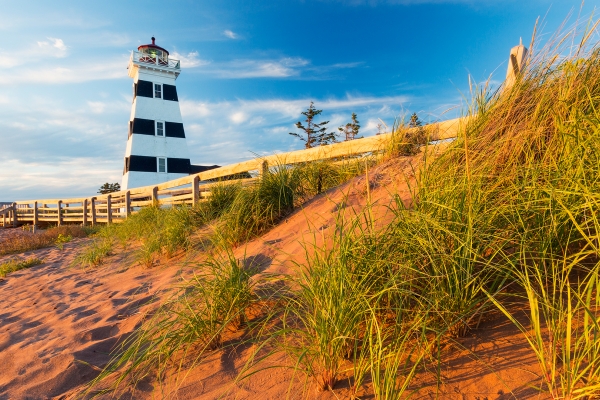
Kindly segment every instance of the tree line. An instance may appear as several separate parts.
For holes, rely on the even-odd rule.
[[[352,113],[350,122],[338,128],[339,133],[329,132],[327,127],[328,121],[317,122],[316,118],[321,114],[323,110],[316,109],[312,100],[307,110],[301,113],[307,118],[303,121],[298,121],[295,125],[301,132],[289,132],[289,134],[303,141],[306,149],[338,142],[338,137],[345,141],[362,138],[362,136],[358,136],[361,127],[356,113]],[[414,128],[419,128],[417,135],[421,136],[422,123],[415,112],[410,117],[409,127]],[[381,124],[378,127],[381,132]]]

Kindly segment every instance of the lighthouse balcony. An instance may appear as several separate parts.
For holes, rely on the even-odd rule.
[[[165,54],[160,54],[152,53],[141,51],[133,51],[130,59],[130,63],[141,64],[139,65],[157,66],[162,68],[166,68],[178,70],[180,69],[180,60],[171,59]]]

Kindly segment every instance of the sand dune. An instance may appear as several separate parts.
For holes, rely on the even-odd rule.
[[[42,265],[13,273],[0,283],[0,296],[3,300],[0,312],[0,399],[25,399],[70,398],[99,372],[91,366],[102,367],[108,361],[111,350],[139,324],[141,315],[164,297],[186,272],[188,263],[200,260],[203,255],[191,253],[176,257],[150,269],[135,264],[125,252],[114,255],[102,267],[88,271],[69,267],[78,250],[91,239],[76,239],[66,245],[64,249],[50,248],[28,252],[17,257],[37,256],[45,261]],[[472,335],[449,345],[451,356],[441,366],[441,385],[436,384],[436,372],[424,372],[415,379],[413,387],[420,388],[415,398],[435,398],[436,392],[449,399],[478,399],[541,398],[527,385],[534,385],[539,374],[536,361],[517,330],[498,315],[492,313]],[[367,183],[364,177],[358,177],[339,188],[317,197],[266,234],[237,249],[237,256],[243,256],[266,273],[291,274],[304,259],[306,242],[326,247],[335,226],[336,214],[341,211],[350,215],[363,209],[367,201]],[[179,382],[176,397],[180,399],[214,399],[226,393],[223,398],[242,399],[318,398],[347,398],[343,383],[336,394],[315,392],[312,383],[300,374],[286,368],[265,369],[239,384],[233,381],[253,350],[251,345],[213,352],[195,369],[183,372],[186,379]],[[406,180],[411,178],[411,166],[406,161],[385,163],[370,172],[369,192],[377,220],[382,224],[390,219],[388,207],[391,193],[398,193],[406,203],[410,198]],[[139,387],[133,398],[164,398],[166,390],[150,380]],[[283,354],[264,362],[263,366],[291,365]]]

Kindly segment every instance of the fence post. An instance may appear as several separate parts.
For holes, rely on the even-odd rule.
[[[37,227],[38,223],[38,202],[36,201],[34,202],[33,217],[33,226],[36,227]]]
[[[58,221],[57,225],[60,226],[62,225],[62,214],[61,210],[62,204],[62,200],[58,200],[57,205]]]
[[[109,193],[107,196],[107,224],[111,224],[112,222],[112,207],[111,196]]]
[[[13,210],[12,214],[13,216],[12,221],[13,227],[17,227],[18,220],[17,211],[17,207],[16,203],[13,203],[12,206]]]
[[[266,160],[261,163],[261,169],[259,172],[261,176],[264,176],[269,170],[269,166],[267,161]]]
[[[95,226],[97,222],[96,215],[96,201],[95,203],[96,197],[93,197],[90,199],[91,203],[91,213],[92,223],[91,221],[92,226]]]
[[[523,70],[527,60],[528,51],[526,47],[524,47],[521,40],[519,45],[512,48],[510,52],[508,66],[505,83],[505,91],[512,87]]]
[[[17,213],[17,203],[13,203],[14,216],[13,221],[13,226],[16,228],[19,222],[19,216]]]
[[[130,191],[126,191],[125,196],[125,201],[126,213],[125,218],[127,218],[130,216],[131,212],[131,200]]]
[[[193,179],[192,184],[192,206],[196,206],[199,200],[199,178],[196,174]]]
[[[87,224],[87,216],[88,204],[88,200],[86,199],[84,199],[82,206],[83,207],[82,226],[86,226]]]
[[[153,207],[154,206],[158,206],[158,186],[157,188],[156,186],[152,188],[152,193],[151,198]]]

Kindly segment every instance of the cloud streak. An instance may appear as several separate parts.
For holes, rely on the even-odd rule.
[[[301,68],[308,65],[310,61],[297,57],[288,57],[275,60],[235,60],[224,64],[221,68],[210,71],[220,78],[233,79],[256,78],[282,78],[296,76],[301,73]]]
[[[223,35],[231,39],[235,39],[239,38],[239,35],[230,30],[224,30],[223,33]]]
[[[52,38],[48,37],[46,41],[37,41],[34,45],[33,43],[24,48],[12,51],[0,51],[0,67],[11,68],[22,65],[41,62],[56,58],[65,58],[68,54],[68,48],[62,39],[58,38]]]
[[[4,71],[0,76],[0,85],[35,84],[40,83],[47,84],[79,83],[99,80],[116,79],[127,77],[127,70],[124,68],[127,64],[127,58],[123,57],[119,57],[112,60],[108,59],[97,62],[79,62],[75,64],[66,63],[62,63],[58,65],[45,65],[45,63],[41,63],[35,66],[15,69],[11,68]]]
[[[236,59],[224,62],[201,62],[194,64],[189,64],[189,68],[195,68],[195,72],[210,75],[216,78],[223,79],[245,79],[268,78],[286,78],[309,79],[329,79],[331,73],[338,71],[362,67],[366,64],[362,62],[338,63],[330,65],[318,66],[312,65],[310,60],[300,57],[283,57],[276,59]]]

